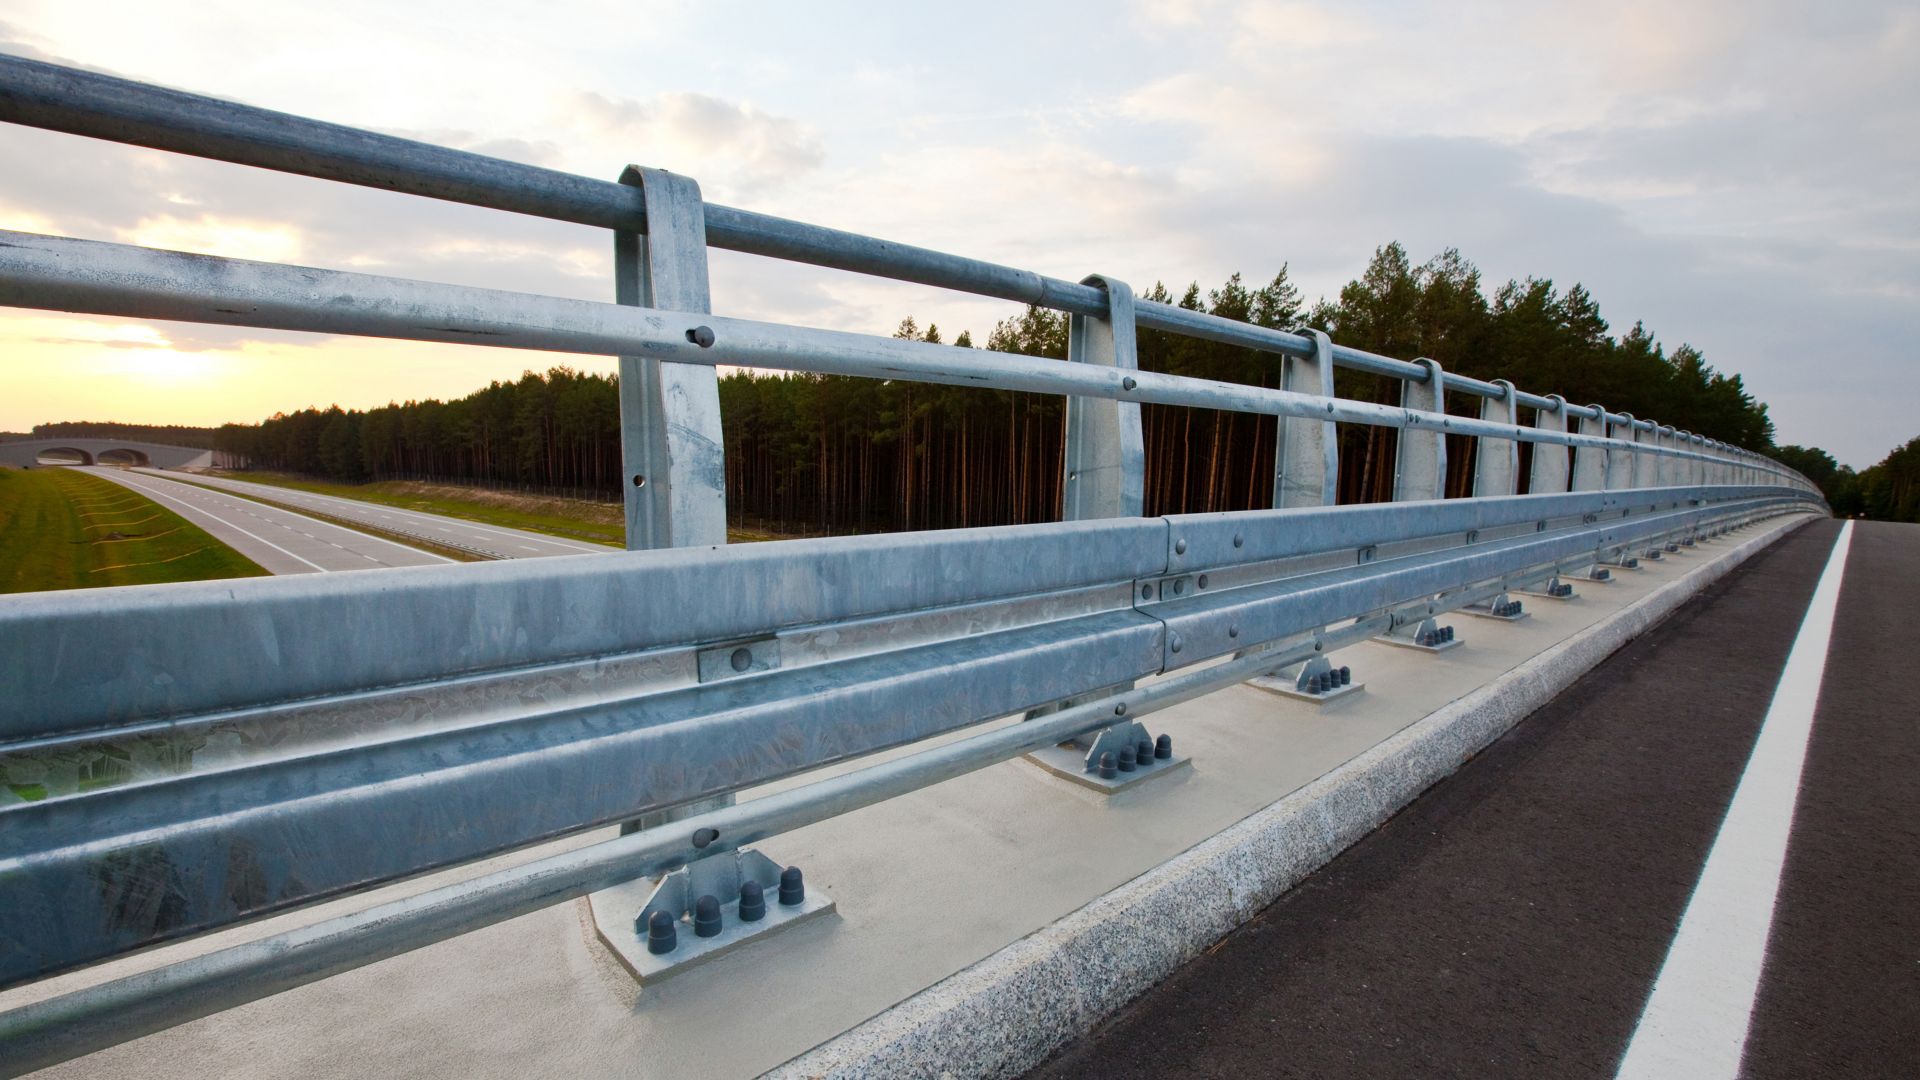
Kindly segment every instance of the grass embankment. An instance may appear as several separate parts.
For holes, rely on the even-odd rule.
[[[604,544],[616,548],[624,547],[624,511],[620,504],[475,487],[407,481],[380,481],[357,485],[321,481],[266,471],[236,471],[215,473],[230,478],[368,502],[556,536]],[[729,528],[730,543],[780,539],[781,535],[760,530]]]
[[[259,576],[268,572],[176,514],[130,490],[98,477],[59,468],[40,468],[29,470],[0,469],[0,593],[6,593]]]

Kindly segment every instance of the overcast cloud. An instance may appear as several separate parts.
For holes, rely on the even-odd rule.
[[[1236,269],[1265,280],[1285,261],[1311,299],[1358,275],[1376,245],[1400,239],[1418,261],[1452,245],[1479,264],[1489,284],[1528,274],[1587,284],[1618,331],[1640,318],[1671,347],[1689,341],[1772,406],[1780,441],[1820,445],[1860,467],[1920,432],[1914,346],[1920,326],[1920,11],[1894,3],[1270,4],[1176,0],[1128,5],[979,4],[945,12],[908,5],[346,3],[321,6],[214,0],[167,12],[164,5],[0,0],[0,49],[611,179],[631,160],[694,176],[710,199],[1074,278],[1098,271],[1135,282],[1215,285]],[[0,226],[608,300],[610,238],[600,232],[19,129],[0,128]],[[220,422],[313,404],[372,405],[427,393],[453,395],[552,359],[515,354],[0,313],[0,429],[125,409],[109,394],[89,413],[89,389],[166,349],[208,358],[200,376],[146,386],[141,421]],[[999,303],[716,252],[714,298],[723,313],[885,333],[907,313],[980,336],[1011,309]]]

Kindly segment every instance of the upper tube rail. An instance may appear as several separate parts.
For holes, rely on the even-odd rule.
[[[643,196],[634,187],[18,57],[0,56],[0,120],[216,160],[609,229],[645,231]],[[998,264],[707,202],[705,216],[708,243],[725,249],[922,284],[1085,315],[1104,316],[1108,300],[1099,288]],[[1143,299],[1135,305],[1138,326],[1274,353],[1309,356],[1314,348],[1310,338]],[[1418,382],[1428,378],[1422,366],[1335,343],[1332,358],[1342,368]],[[1540,409],[1564,408],[1569,416],[1607,419],[1600,411],[1515,389],[1517,403]],[[1452,375],[1448,389],[1482,397],[1505,398],[1506,388],[1478,379]]]

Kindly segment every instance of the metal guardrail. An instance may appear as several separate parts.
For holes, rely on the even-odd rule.
[[[352,915],[0,1014],[0,1074],[12,1075],[602,887],[710,856],[1528,585],[1777,514],[1824,509],[1813,484],[1768,459],[1649,422],[1337,346],[1319,332],[1282,333],[1143,301],[1111,278],[1079,284],[704,203],[691,180],[643,168],[600,182],[13,58],[0,58],[0,119],[615,229],[617,305],[0,232],[0,305],[619,356],[630,547],[608,556],[37,595],[0,601],[0,767],[10,782],[32,777],[44,797],[0,807],[0,988],[296,906],[760,784],[1062,702],[1061,711]],[[713,366],[722,363],[1069,395],[1063,516],[1056,524],[724,546],[724,487]],[[1070,363],[708,315],[704,252],[709,244],[1047,305],[1072,313]],[[1147,401],[1279,416],[1274,510],[1143,518],[1139,404]],[[1273,352],[1287,374],[1280,391],[1137,371],[1132,340],[1142,325]],[[1338,422],[1397,427],[1395,503],[1334,507]],[[1335,365],[1402,378],[1401,408],[1333,397]],[[1447,434],[1479,438],[1474,499],[1440,499]],[[1446,389],[1482,396],[1479,418],[1446,414]],[[1518,442],[1535,444],[1526,495],[1519,495]]]

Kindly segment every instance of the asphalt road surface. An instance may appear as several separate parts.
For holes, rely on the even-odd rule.
[[[1629,645],[1368,837],[1109,1022],[1036,1071],[1042,1077],[1312,1076],[1317,1077],[1920,1076],[1920,653],[1913,644],[1911,612],[1920,609],[1920,526],[1855,522],[1842,573],[1828,568],[1843,523],[1826,520],[1788,535]]]
[[[294,574],[442,564],[453,560],[417,548],[285,510],[143,472],[98,466],[83,470],[136,491],[184,517],[273,574]]]
[[[195,475],[192,482],[270,500],[280,504],[463,550],[498,558],[525,558],[585,554],[602,554],[619,549],[582,540],[574,540],[350,499],[227,478]],[[139,470],[146,476],[165,476],[157,470]]]

